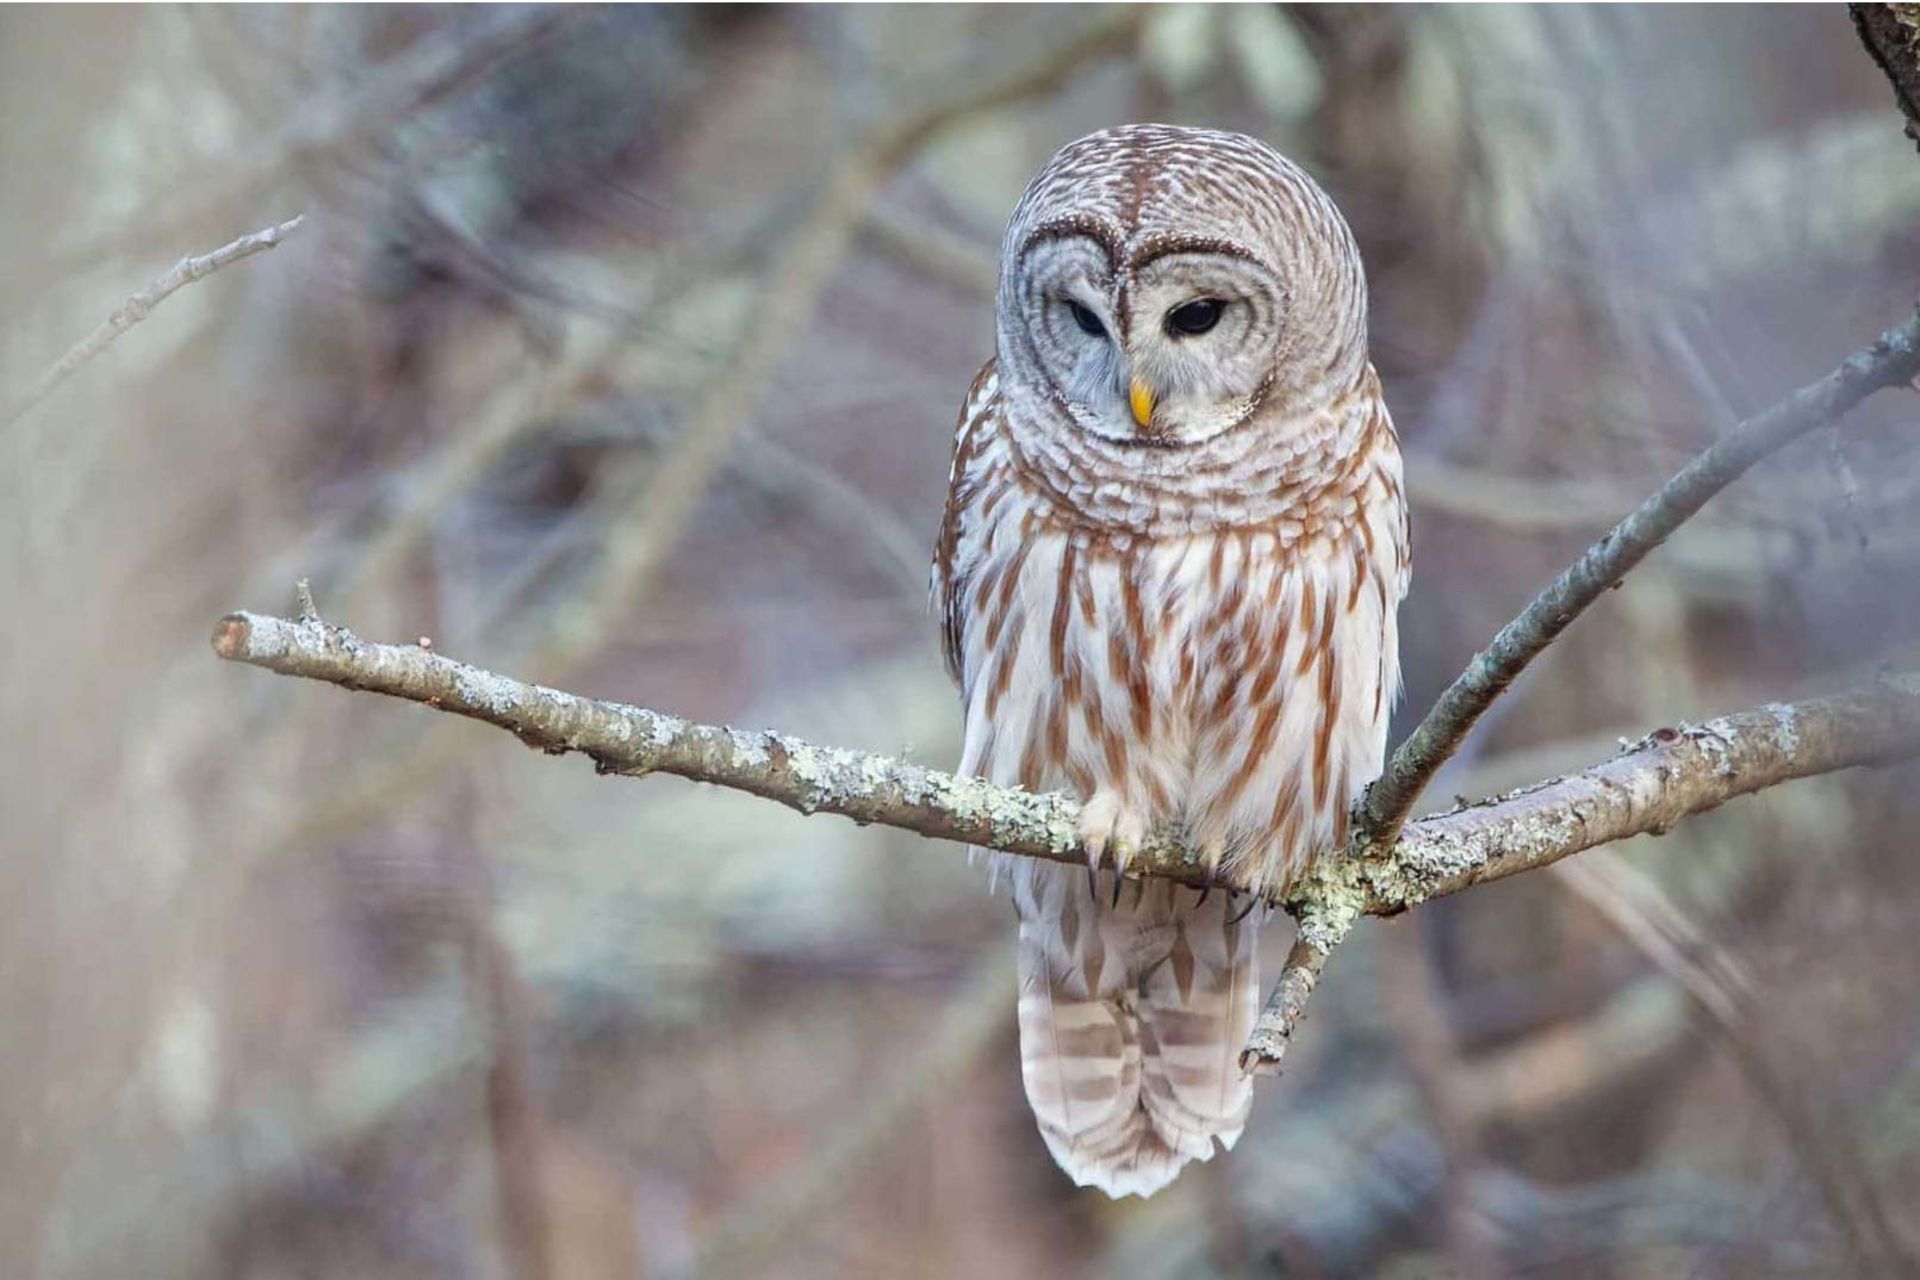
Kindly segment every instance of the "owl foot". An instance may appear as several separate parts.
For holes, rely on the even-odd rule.
[[[1147,825],[1140,812],[1128,807],[1117,792],[1101,788],[1083,806],[1079,823],[1081,841],[1087,853],[1090,895],[1097,899],[1097,875],[1110,855],[1114,881],[1111,904],[1117,907],[1127,864],[1145,840]]]

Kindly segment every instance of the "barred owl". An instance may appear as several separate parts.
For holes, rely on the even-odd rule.
[[[997,354],[976,377],[960,417],[932,583],[949,665],[965,702],[962,773],[1081,798],[1088,871],[996,854],[1019,914],[1019,1027],[1025,1089],[1048,1149],[1077,1184],[1145,1197],[1243,1132],[1252,1092],[1236,1061],[1259,1002],[1254,921],[1244,904],[1157,880],[1120,894],[1128,857],[1152,828],[1177,830],[1214,870],[1269,895],[1283,891],[1311,860],[1343,844],[1350,800],[1381,768],[1388,711],[1399,689],[1395,612],[1408,584],[1409,540],[1397,443],[1367,351],[1365,278],[1352,235],[1333,203],[1305,173],[1263,143],[1236,133],[1137,124],[1094,134],[1063,148],[1027,187],[1005,234],[997,299]]]

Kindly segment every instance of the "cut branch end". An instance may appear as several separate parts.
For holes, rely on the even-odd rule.
[[[246,614],[232,613],[221,618],[216,625],[212,638],[213,649],[218,656],[229,661],[241,660],[248,650],[251,636],[251,627]]]

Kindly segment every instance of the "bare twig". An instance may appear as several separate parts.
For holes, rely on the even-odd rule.
[[[128,329],[146,318],[161,302],[180,289],[248,257],[275,248],[302,225],[305,216],[297,216],[285,222],[239,238],[205,255],[186,257],[142,291],[133,294],[103,322],[54,364],[0,416],[0,429],[7,428],[45,398],[87,362],[95,358]]]
[[[1396,752],[1362,804],[1355,839],[1361,845],[1391,843],[1432,776],[1453,753],[1481,715],[1521,671],[1588,607],[1713,497],[1762,458],[1800,436],[1836,420],[1873,392],[1910,381],[1920,370],[1920,314],[1849,357],[1824,378],[1797,391],[1723,436],[1593,545],[1508,624],[1447,689]]]
[[[1240,1057],[1240,1067],[1246,1072],[1268,1075],[1276,1072],[1295,1029],[1304,1016],[1306,1005],[1318,983],[1336,942],[1303,929],[1295,939],[1284,962],[1281,975],[1275,984]]]

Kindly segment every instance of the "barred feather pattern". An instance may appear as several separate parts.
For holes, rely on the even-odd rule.
[[[1083,838],[1118,865],[1149,830],[1173,826],[1215,867],[1264,893],[1281,893],[1313,857],[1343,843],[1350,800],[1380,769],[1398,674],[1395,610],[1406,589],[1410,552],[1398,445],[1364,346],[1364,287],[1344,224],[1315,186],[1260,144],[1238,139],[1227,150],[1281,180],[1274,204],[1301,215],[1275,257],[1321,238],[1348,252],[1282,263],[1293,300],[1332,311],[1334,323],[1276,356],[1244,413],[1202,438],[1142,442],[1085,430],[1009,323],[1009,287],[1002,282],[1000,355],[975,378],[960,419],[932,589],[966,716],[961,771],[1034,790],[1067,790],[1084,800]],[[1009,879],[1020,924],[1019,1018],[1025,1088],[1052,1156],[1075,1181],[1116,1195],[1153,1193],[1190,1162],[1238,1141],[1252,1101],[1236,1059],[1257,1011],[1256,920],[1227,896],[1134,881],[1122,895],[1111,865],[1096,877],[1034,860],[995,855],[995,876]],[[1222,135],[1165,130],[1095,136],[1121,176],[1106,188],[1042,173],[1008,231],[1010,257],[1048,220],[1047,183],[1075,202],[1075,216],[1109,240],[1116,273],[1195,197],[1210,209]],[[1158,200],[1141,167],[1174,179]]]

